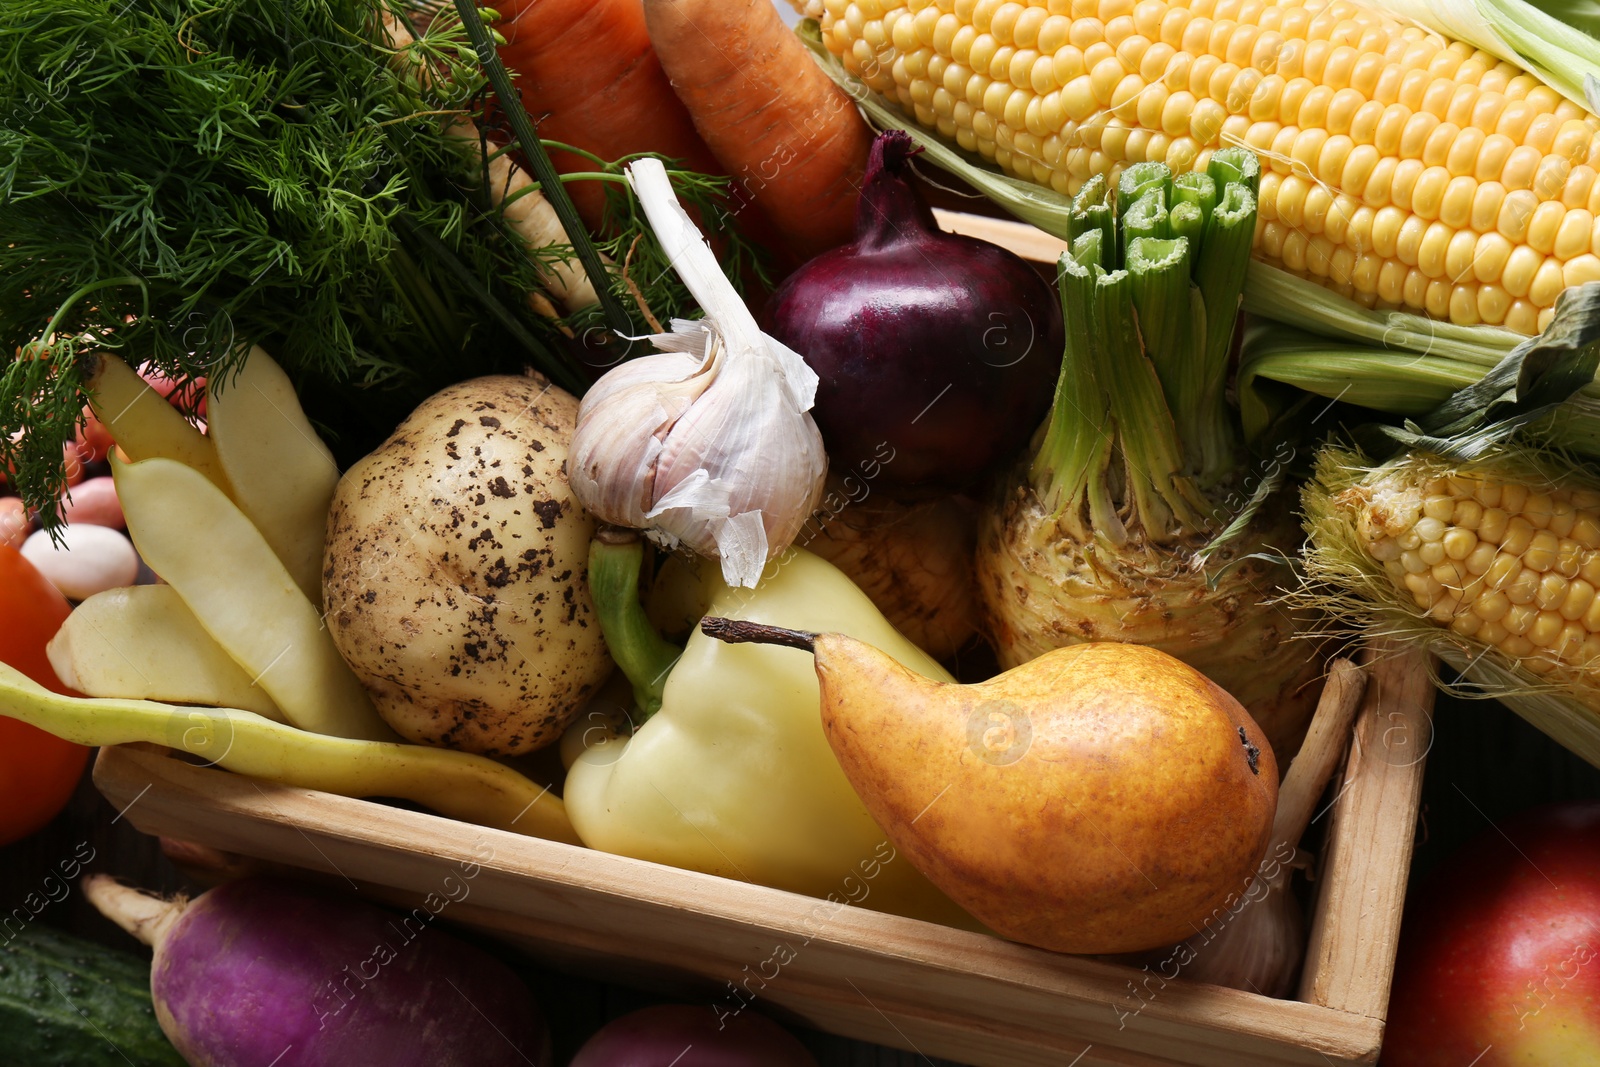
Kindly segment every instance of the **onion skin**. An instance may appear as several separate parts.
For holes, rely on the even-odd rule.
[[[550,1060],[545,1022],[523,983],[499,961],[443,932],[420,926],[418,920],[286,882],[250,878],[212,889],[187,906],[155,948],[151,987],[161,1028],[192,1067],[351,1067],[358,1064],[410,1067],[545,1067]],[[392,958],[382,963],[381,945],[392,949]],[[465,885],[459,877],[441,881]]]
[[[610,1022],[580,1049],[569,1067],[817,1067],[816,1061],[796,1038],[776,1023],[752,1011],[735,1011],[731,1002],[720,1015],[716,1009],[701,1005],[658,1005],[642,1009]]]
[[[857,241],[814,258],[785,280],[766,305],[763,329],[802,355],[820,377],[813,414],[836,467],[882,464],[881,478],[892,484],[963,488],[1022,447],[1050,404],[1064,346],[1059,302],[1051,286],[1021,258],[989,242],[940,232],[930,211],[904,180],[913,144],[903,131],[888,131],[874,143],[857,211]]]

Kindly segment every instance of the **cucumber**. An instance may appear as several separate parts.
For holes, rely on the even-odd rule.
[[[149,962],[33,923],[0,946],[0,1055],[7,1067],[103,1067],[127,1064],[137,1067],[185,1067],[185,1062],[161,1032],[152,1007]]]

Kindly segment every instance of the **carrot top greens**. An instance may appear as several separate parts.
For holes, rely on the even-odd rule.
[[[608,335],[598,307],[559,324],[530,310],[526,294],[539,290],[539,259],[574,254],[565,244],[531,254],[511,237],[482,184],[483,153],[441,132],[453,114],[482,112],[487,82],[458,19],[437,18],[411,50],[435,70],[429,78],[410,77],[378,38],[383,14],[405,17],[400,0],[17,0],[0,26],[0,354],[0,462],[12,465],[17,488],[51,525],[64,479],[60,455],[81,415],[84,351],[104,345],[180,379],[205,375],[224,383],[251,343],[266,347],[292,375],[309,411],[345,459],[369,450],[423,397],[464,377],[533,367],[577,392],[620,353],[594,354],[572,338]],[[633,251],[628,279],[613,271],[611,290],[644,332],[641,302],[662,320],[692,312],[693,303],[664,263],[614,162],[596,162],[611,191],[612,227],[595,242],[620,263]],[[678,190],[710,221],[718,219],[723,180],[678,171]]]

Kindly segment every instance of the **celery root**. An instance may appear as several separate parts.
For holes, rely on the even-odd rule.
[[[1231,502],[1245,496],[1246,459],[1237,414],[1225,399],[1231,342],[1256,216],[1257,163],[1248,151],[1216,152],[1205,174],[1174,178],[1162,163],[1125,168],[1115,191],[1097,177],[1075,199],[1059,279],[1067,341],[1054,407],[1029,457],[985,514],[979,532],[978,579],[987,629],[1003,667],[1012,667],[1060,646],[1092,640],[1148,644],[1188,662],[1236,697],[1260,724],[1284,766],[1298,748],[1316,701],[1321,661],[1312,643],[1292,640],[1307,619],[1278,603],[1291,575],[1286,558],[1302,539],[1285,500],[1252,498],[1237,520]]]

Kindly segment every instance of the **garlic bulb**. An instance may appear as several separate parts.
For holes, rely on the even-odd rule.
[[[677,201],[662,163],[647,157],[627,166],[628,178],[673,266],[705,313],[700,321],[673,320],[671,332],[648,337],[659,351],[609,370],[584,396],[574,434],[569,480],[582,506],[606,522],[641,529],[660,544],[684,547],[719,561],[727,584],[755,587],[769,559],[788,547],[819,502],[828,465],[821,438],[810,414],[818,378],[797,353],[764,334],[718,265],[713,252]]]

